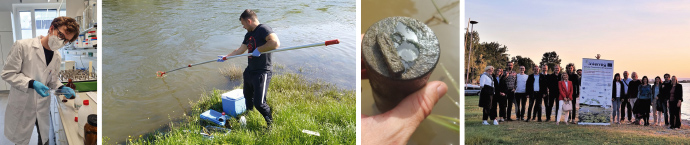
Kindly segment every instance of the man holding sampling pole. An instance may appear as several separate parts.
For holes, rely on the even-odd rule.
[[[271,67],[271,53],[260,54],[263,52],[274,50],[278,48],[280,44],[278,37],[269,26],[260,23],[254,11],[246,8],[239,18],[244,29],[248,31],[245,36],[241,46],[227,55],[218,57],[218,62],[224,62],[230,56],[239,55],[247,51],[253,55],[248,56],[248,65],[243,74],[244,83],[243,90],[247,110],[252,110],[256,106],[257,110],[261,113],[265,120],[269,129],[273,121],[271,108],[266,102],[266,93],[272,76]]]

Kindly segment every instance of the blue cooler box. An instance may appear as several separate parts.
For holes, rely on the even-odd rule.
[[[221,98],[222,100],[223,111],[228,115],[235,117],[236,117],[240,114],[244,113],[246,111],[245,98],[244,100],[243,90],[241,89],[237,89],[229,92],[223,93]]]

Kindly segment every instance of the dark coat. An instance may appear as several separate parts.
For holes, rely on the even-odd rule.
[[[641,80],[637,79],[639,80],[635,80],[631,81],[630,82],[628,86],[627,98],[635,98],[639,97],[636,95],[638,95],[639,87],[642,83]]]
[[[682,85],[680,84],[676,84],[675,88],[674,97],[677,101],[683,101],[683,94]],[[664,93],[665,93],[665,100],[672,101],[667,99],[670,99],[670,93],[671,89],[673,86],[672,84],[668,84],[664,86],[664,91],[661,92]]]
[[[535,80],[535,74],[531,74],[533,75],[529,75],[529,76],[526,83],[526,94],[527,92],[530,96],[531,95],[535,93],[546,93],[548,89],[548,82],[547,75],[541,74],[539,75],[539,79],[540,80]],[[537,92],[534,91],[534,83],[537,81],[538,81],[540,90]]]
[[[556,98],[558,97],[560,91],[559,90],[558,82],[561,80],[561,74],[557,73],[553,73],[549,75],[548,74],[547,79],[549,90],[549,96]]]
[[[501,76],[499,76],[499,79],[496,79],[496,76],[494,76],[492,77],[494,81],[495,91],[494,97],[495,96],[500,96],[500,92],[501,93],[507,94],[508,89],[507,86],[505,75]]]
[[[625,94],[625,92],[623,84],[622,83],[624,82],[620,81],[616,82],[617,81],[613,81],[612,90],[612,99],[615,99],[615,97],[617,94],[621,94],[620,97],[621,98],[623,98]],[[618,92],[615,91],[617,86],[618,84],[619,86],[619,82],[621,84],[620,89],[620,91]]]
[[[570,81],[572,81],[573,87],[572,99],[573,98],[578,98],[579,96],[580,89],[579,87],[581,83],[580,82],[580,76],[575,73],[571,73],[573,74],[568,74],[569,80]]]

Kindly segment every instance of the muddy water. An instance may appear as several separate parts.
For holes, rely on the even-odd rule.
[[[224,63],[212,63],[173,72],[163,79],[156,78],[155,72],[164,71],[194,63],[214,59],[219,55],[224,55],[239,47],[246,31],[238,20],[240,13],[247,8],[255,9],[260,22],[271,26],[278,36],[283,47],[294,46],[320,42],[333,39],[339,39],[341,44],[324,47],[320,47],[273,53],[274,73],[287,72],[301,73],[311,80],[323,80],[344,89],[355,90],[355,51],[355,26],[356,12],[355,1],[319,0],[264,1],[242,2],[222,0],[199,1],[195,0],[172,0],[168,1],[148,0],[103,0],[103,64],[104,68],[103,77],[104,120],[103,135],[109,137],[111,142],[124,142],[129,135],[136,139],[141,135],[161,128],[190,109],[190,102],[195,102],[201,94],[215,88],[227,90],[234,88],[242,82],[228,80],[219,72],[219,68],[224,68],[233,63],[243,69],[248,64],[245,57],[229,60]],[[274,66],[285,66],[278,69]]]
[[[432,2],[427,0],[362,0],[362,4],[361,33],[366,32],[371,25],[386,17],[399,16],[404,16],[414,18],[426,23],[434,32],[438,38],[441,48],[441,55],[439,63],[430,77],[429,81],[444,81],[449,87],[449,91],[433,108],[432,114],[441,115],[455,118],[459,118],[459,107],[449,97],[456,101],[459,101],[459,92],[451,85],[450,77],[459,82],[459,70],[460,66],[459,62],[461,37],[460,31],[464,26],[459,25],[460,14],[459,1],[449,0],[435,0],[436,3],[442,14],[450,24],[445,23],[437,18],[442,17],[437,12]],[[458,132],[439,125],[427,119],[421,123],[407,144],[459,144],[459,134]],[[362,96],[361,100],[362,106],[362,113],[366,115],[371,115],[376,114],[373,100],[371,87],[368,80],[362,80]],[[441,66],[442,63],[451,75],[446,74]]]

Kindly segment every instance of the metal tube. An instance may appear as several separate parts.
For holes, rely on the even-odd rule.
[[[385,112],[392,109],[400,103],[406,97],[425,86],[440,57],[440,46],[438,40],[432,30],[422,22],[412,18],[404,17],[390,17],[382,20],[371,26],[366,32],[362,41],[362,54],[364,61],[367,75],[373,91],[373,96],[377,107],[380,112]]]

